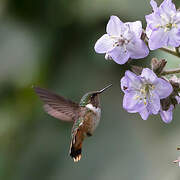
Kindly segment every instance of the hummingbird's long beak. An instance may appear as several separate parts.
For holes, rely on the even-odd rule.
[[[108,88],[112,86],[112,84],[109,85],[97,92],[99,94],[103,92],[108,89]]]

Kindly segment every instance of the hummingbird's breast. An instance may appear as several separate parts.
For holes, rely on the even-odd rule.
[[[89,104],[85,106],[87,107],[81,107],[81,112],[79,117],[75,122],[72,129],[72,138],[74,141],[74,138],[77,133],[77,131],[81,131],[82,133],[80,134],[84,137],[83,138],[87,136],[91,136],[92,135],[94,131],[97,127],[99,123],[101,114],[101,110],[100,108],[96,108],[94,107],[90,104]]]
[[[84,121],[83,124],[86,128],[87,133],[90,135],[92,135],[94,131],[97,127],[100,121],[101,114],[101,110],[98,106],[97,108],[93,106],[91,105],[93,104],[88,104],[86,105],[87,111],[87,112],[84,117]]]

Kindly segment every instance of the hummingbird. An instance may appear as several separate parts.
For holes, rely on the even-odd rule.
[[[67,99],[48,90],[43,88],[38,87],[34,87],[34,89],[37,94],[44,103],[44,110],[50,115],[54,117],[63,121],[69,122],[73,122],[73,124],[71,134],[71,142],[70,146],[69,155],[73,158],[74,162],[78,162],[81,158],[82,154],[82,145],[85,138],[93,135],[94,131],[97,127],[99,123],[101,114],[100,100],[99,95],[113,85],[111,84],[98,91],[94,91],[86,93],[81,99],[79,104]]]

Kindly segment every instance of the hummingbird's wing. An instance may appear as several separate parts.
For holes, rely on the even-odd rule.
[[[60,119],[64,121],[73,121],[78,118],[80,108],[78,104],[66,99],[63,97],[49,91],[43,88],[38,87],[34,87],[35,92],[36,92],[41,99],[45,104],[44,105],[44,110],[50,115],[56,118]]]

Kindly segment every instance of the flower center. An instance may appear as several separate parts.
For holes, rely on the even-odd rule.
[[[119,36],[121,37],[115,36],[111,36],[111,37],[114,41],[113,47],[114,46],[122,46],[126,45],[131,41],[125,38],[121,35]]]
[[[168,23],[170,24],[166,24],[164,28],[164,30],[165,32],[170,31],[173,27],[177,28],[177,24],[173,23]]]
[[[175,27],[176,29],[177,27],[177,25],[174,19],[175,14],[171,15],[173,16],[168,17],[165,15],[161,15],[161,17],[162,23],[157,25],[156,24],[156,28],[163,28],[164,30],[164,32],[170,31],[171,29]]]
[[[148,104],[147,103],[147,98],[148,100],[151,95],[152,97],[152,92],[151,91],[155,88],[154,85],[150,84],[143,84],[139,91],[138,95],[135,96],[136,101],[137,99],[144,102],[144,105]]]
[[[167,29],[171,29],[173,26],[173,24],[169,23],[170,24],[166,24],[165,26]]]

